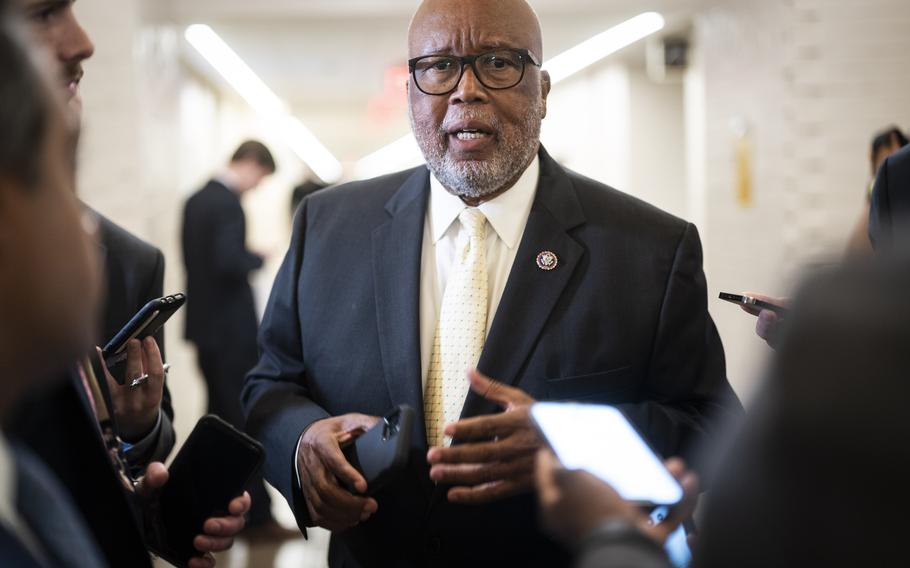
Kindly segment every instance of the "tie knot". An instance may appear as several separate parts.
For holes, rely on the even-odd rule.
[[[463,226],[467,231],[469,236],[472,240],[476,239],[485,240],[485,227],[486,219],[482,212],[476,208],[470,207],[463,210],[459,215],[459,219]]]

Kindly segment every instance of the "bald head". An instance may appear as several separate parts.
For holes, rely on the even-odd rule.
[[[468,46],[482,46],[486,48],[511,47],[529,49],[539,60],[543,60],[542,36],[539,21],[534,11],[525,0],[424,0],[411,21],[408,38],[409,57],[445,52],[466,54],[463,50]]]

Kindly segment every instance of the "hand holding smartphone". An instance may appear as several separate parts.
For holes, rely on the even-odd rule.
[[[387,414],[372,428],[359,436],[349,445],[343,448],[343,453],[348,461],[364,478],[367,483],[367,495],[374,495],[399,475],[407,463],[414,412],[412,408],[406,405],[400,405]],[[348,487],[353,493],[357,493],[353,488]]]
[[[650,506],[673,505],[682,501],[684,490],[663,464],[661,460],[619,410],[611,406],[567,403],[535,403],[531,409],[531,416],[538,429],[561,463],[568,469],[585,469],[612,486],[623,499],[638,504]]]
[[[185,295],[179,293],[152,300],[149,302],[134,315],[114,337],[109,340],[102,350],[102,355],[108,368],[111,369],[127,358],[127,344],[132,338],[141,340],[155,334],[164,324],[186,301]],[[112,373],[120,385],[123,378],[120,373]]]
[[[737,294],[722,292],[718,295],[721,300],[727,301],[744,307],[755,315],[762,310],[769,310],[780,316],[786,315],[788,311],[786,307],[747,295]]]
[[[185,567],[191,558],[199,554],[193,544],[193,539],[203,532],[203,523],[210,517],[229,515],[228,506],[231,500],[241,495],[264,460],[264,449],[259,443],[213,414],[201,418],[169,468],[169,477],[152,508],[155,514],[147,523],[151,533],[149,547],[157,555],[178,567]]]

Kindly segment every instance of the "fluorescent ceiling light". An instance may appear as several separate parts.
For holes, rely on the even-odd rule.
[[[342,174],[342,165],[300,120],[291,115],[286,105],[213,29],[207,25],[195,24],[188,27],[185,32],[186,39],[247,103],[252,107],[255,112],[274,125],[297,156],[321,179],[327,183],[332,183],[340,179]]]
[[[657,12],[646,12],[623,22],[546,61],[542,67],[549,72],[554,85],[616,52],[662,29],[665,24],[664,18]],[[355,178],[361,179],[372,177],[418,165],[424,161],[413,134],[409,134],[358,161],[354,172]]]
[[[553,84],[557,83],[624,48],[662,29],[665,24],[664,18],[656,12],[646,12],[632,18],[609,29],[546,61],[543,68],[549,72]]]

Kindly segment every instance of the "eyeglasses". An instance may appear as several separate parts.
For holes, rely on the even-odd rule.
[[[522,81],[527,63],[540,67],[540,63],[532,53],[524,49],[499,49],[478,55],[462,57],[455,56],[433,55],[418,57],[408,61],[409,70],[418,89],[426,95],[446,95],[454,91],[460,82],[466,65],[470,65],[478,81],[486,88],[496,90],[510,89]]]

